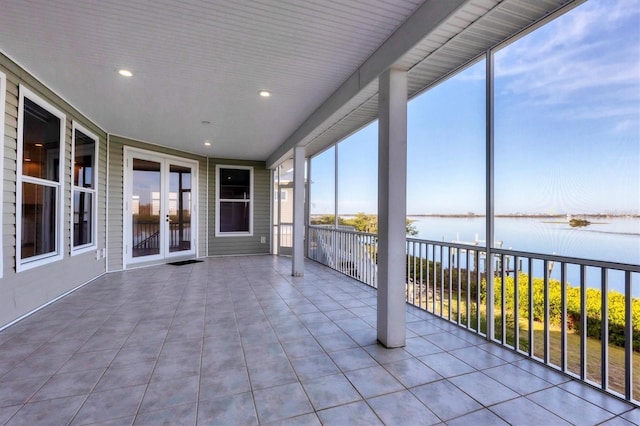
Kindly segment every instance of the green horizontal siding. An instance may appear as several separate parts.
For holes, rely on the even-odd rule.
[[[4,169],[2,179],[3,200],[2,205],[2,240],[3,276],[0,282],[0,327],[45,304],[72,289],[95,278],[105,272],[105,259],[97,259],[94,251],[72,256],[70,255],[71,245],[71,169],[72,165],[71,152],[71,124],[75,121],[94,133],[98,136],[98,200],[97,223],[98,234],[97,247],[102,249],[106,242],[105,214],[106,198],[106,134],[98,127],[60,97],[8,58],[0,54],[0,70],[7,76],[7,84],[4,121]],[[62,111],[66,115],[64,149],[65,162],[63,168],[64,185],[62,191],[64,199],[63,252],[63,259],[16,274],[16,245],[20,243],[16,232],[17,151],[19,88],[21,84],[28,88],[54,107]]]

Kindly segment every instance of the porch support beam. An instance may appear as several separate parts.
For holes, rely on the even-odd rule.
[[[390,68],[379,76],[379,113],[378,168],[378,249],[377,338],[380,343],[389,348],[406,346],[405,274],[406,260],[406,181],[407,159],[407,72]]]
[[[349,77],[343,82],[341,86],[327,98],[323,102],[267,159],[266,164],[270,168],[287,158],[294,146],[311,142],[307,138],[319,127],[323,125],[335,112],[369,85],[386,69],[399,62],[409,50],[434,31],[448,18],[469,0],[426,0],[412,15],[408,17],[388,39]]]
[[[304,230],[305,204],[304,175],[305,147],[294,147],[293,170],[293,179],[294,183],[293,194],[293,236],[292,259],[292,276],[300,277],[304,275]]]
[[[494,340],[495,332],[494,265],[494,257],[492,251],[495,239],[494,230],[494,128],[494,59],[492,50],[486,51],[486,210],[485,214],[486,220],[485,224],[486,230],[486,256],[485,260],[486,264],[485,268],[486,278],[486,338],[490,341]]]

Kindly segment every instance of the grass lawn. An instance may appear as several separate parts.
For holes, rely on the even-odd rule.
[[[625,383],[625,352],[623,347],[608,345],[608,385],[609,389],[624,395]],[[602,384],[601,371],[602,360],[600,340],[592,338],[586,338],[586,365],[587,379],[597,384]],[[580,344],[581,336],[570,330],[567,334],[567,371],[580,376]],[[561,331],[559,326],[550,326],[549,335],[549,363],[560,367],[561,361]],[[540,322],[534,322],[534,356],[544,359],[544,324]],[[640,353],[633,351],[633,395],[635,399],[640,399]],[[520,349],[528,351],[528,322],[521,320],[519,325],[520,343]],[[513,346],[514,342],[514,325],[512,320],[507,322],[506,342]],[[496,338],[499,339],[501,334],[500,310],[496,307]],[[434,310],[433,301],[428,305],[428,310],[440,315],[440,301],[438,297]],[[448,299],[445,293],[442,312],[444,318],[448,318]],[[481,305],[481,330],[485,332],[485,308]],[[464,317],[467,311],[466,306],[466,300],[461,300],[460,311]],[[452,305],[452,320],[457,318],[456,309],[458,304],[454,301]],[[476,324],[475,311],[475,303],[472,302],[472,325]],[[425,307],[427,302],[423,298],[421,306]]]

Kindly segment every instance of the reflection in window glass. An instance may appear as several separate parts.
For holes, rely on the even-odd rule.
[[[22,160],[22,175],[53,181],[59,181],[60,125],[60,119],[56,116],[38,105],[26,97],[24,100]]]
[[[73,202],[74,210],[74,227],[73,232],[74,238],[73,245],[74,247],[86,245],[92,243],[92,231],[94,226],[93,219],[93,194],[88,192],[78,191],[74,191],[74,198]]]
[[[132,213],[132,257],[155,255],[160,253],[160,212],[161,164],[157,162],[134,158],[132,168],[133,168],[131,209]]]
[[[250,211],[248,202],[226,202],[220,201],[220,232],[250,232]]]
[[[235,233],[246,235],[252,233],[252,177],[253,169],[249,168],[218,167],[217,171],[218,177],[218,201],[217,232],[222,234],[226,233],[231,234]]]
[[[22,186],[21,250],[21,257],[25,259],[56,251],[56,213],[57,187],[33,184],[24,182]]]
[[[96,142],[95,140],[76,129],[74,142],[75,146],[74,165],[74,185],[85,188],[93,188],[94,186],[93,180],[95,148]]]
[[[17,196],[19,202],[17,214],[17,220],[20,225],[19,234],[16,238],[19,242],[16,267],[18,271],[62,258],[62,231],[59,227],[62,213],[61,197],[63,180],[60,171],[64,156],[63,142],[65,115],[25,88],[20,86],[19,98],[18,147],[20,165],[17,186],[19,190]]]
[[[169,247],[169,252],[183,251],[191,249],[191,168],[172,164],[170,165],[169,188],[169,214],[170,218]]]
[[[250,190],[250,170],[236,169],[220,168],[220,199],[248,199],[251,197]]]
[[[77,249],[81,248],[88,249],[95,245],[94,236],[96,217],[95,206],[97,194],[95,188],[95,161],[96,156],[97,140],[78,129],[74,122],[73,129],[73,149],[74,153],[73,172],[73,227],[72,231],[73,239],[73,248]]]

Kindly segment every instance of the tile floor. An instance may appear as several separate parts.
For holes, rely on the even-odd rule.
[[[290,277],[290,259],[267,256],[210,258],[201,263],[182,266],[166,265],[108,274],[0,333],[0,424],[13,425],[113,425],[274,424],[280,425],[433,424],[464,425],[501,424],[592,424],[623,425],[640,423],[640,409],[610,397],[412,307],[407,308],[407,347],[388,351],[376,343],[375,320],[376,291],[309,260],[304,278]]]

